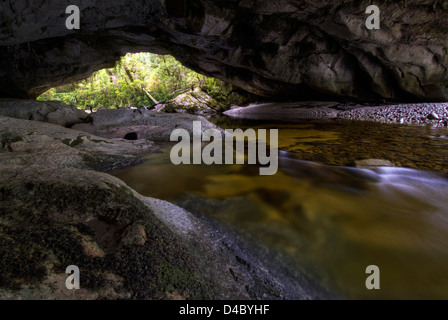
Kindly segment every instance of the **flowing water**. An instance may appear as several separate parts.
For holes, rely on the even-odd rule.
[[[354,299],[448,299],[448,128],[412,127],[361,122],[339,122],[273,123],[220,118],[214,120],[223,128],[279,128],[279,170],[274,176],[259,176],[257,165],[172,165],[169,158],[170,144],[165,145],[161,152],[148,156],[145,163],[113,173],[141,194],[172,201],[194,212],[198,212],[231,226],[280,254],[291,268],[296,268],[324,287],[336,297]],[[390,160],[396,166],[373,169],[354,168],[354,160],[373,158]],[[368,265],[377,265],[380,270],[380,290],[368,290],[365,285]]]

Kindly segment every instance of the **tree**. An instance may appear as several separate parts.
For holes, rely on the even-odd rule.
[[[135,54],[128,54],[120,59],[114,68],[97,71],[90,78],[68,85],[51,89],[40,96],[38,100],[44,101],[53,100],[59,100],[69,104],[73,104],[80,108],[88,109],[111,108],[117,108],[127,106],[133,106],[138,107],[155,105],[173,98],[177,95],[197,86],[201,87],[204,91],[223,104],[229,104],[229,96],[233,89],[231,85],[196,73],[184,66],[171,56],[164,56],[147,53],[139,53]]]

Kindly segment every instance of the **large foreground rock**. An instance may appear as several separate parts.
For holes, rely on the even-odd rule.
[[[214,227],[173,204],[139,195],[120,180],[108,174],[93,170],[104,170],[140,161],[141,156],[154,150],[154,145],[146,140],[130,141],[105,139],[93,135],[51,124],[0,116],[0,299],[311,299],[325,296],[323,292],[298,274],[285,272],[280,265],[269,265],[269,255],[257,255],[236,236]],[[77,265],[80,270],[81,290],[67,290],[65,285],[67,276],[65,272],[68,265]]]
[[[273,97],[291,97],[305,99],[353,98],[379,100],[448,100],[448,54],[446,37],[448,30],[448,2],[431,0],[383,1],[373,3],[369,0],[356,1],[272,0],[250,1],[230,0],[226,1],[204,0],[117,0],[97,2],[84,0],[76,2],[81,11],[81,30],[68,30],[65,23],[67,2],[46,1],[5,0],[0,3],[0,97],[35,98],[50,87],[69,83],[91,75],[93,71],[113,65],[124,53],[146,51],[173,55],[186,65],[202,73],[225,80],[256,94]],[[365,26],[367,17],[366,8],[373,4],[378,5],[380,10],[380,30],[368,30]]]

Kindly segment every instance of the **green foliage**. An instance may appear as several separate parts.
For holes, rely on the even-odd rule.
[[[128,54],[118,61],[114,68],[101,70],[93,74],[90,78],[68,85],[51,89],[40,96],[39,101],[59,100],[67,104],[72,104],[83,109],[116,108],[128,106],[138,107],[155,105],[153,99],[161,103],[173,98],[187,89],[199,86],[207,93],[224,105],[230,105],[228,97],[233,89],[232,85],[223,82],[216,79],[205,77],[185,67],[171,56],[164,56],[147,53],[138,53],[136,54]]]

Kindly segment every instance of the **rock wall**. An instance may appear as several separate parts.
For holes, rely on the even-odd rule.
[[[45,1],[5,0],[0,5],[0,97],[34,98],[51,87],[72,82],[90,75],[93,71],[110,66],[122,55],[128,52],[147,51],[162,54],[172,54],[189,67],[204,74],[228,81],[249,91],[263,96],[302,99],[323,99],[414,100],[448,101],[448,53],[447,48],[448,2],[438,0],[376,1],[380,11],[380,30],[369,30],[364,26],[368,16],[365,12],[372,1],[320,1],[261,0],[256,2],[245,0],[115,0],[103,2],[76,0],[69,2],[81,8],[81,30],[68,30],[65,26],[67,3],[55,0]]]

